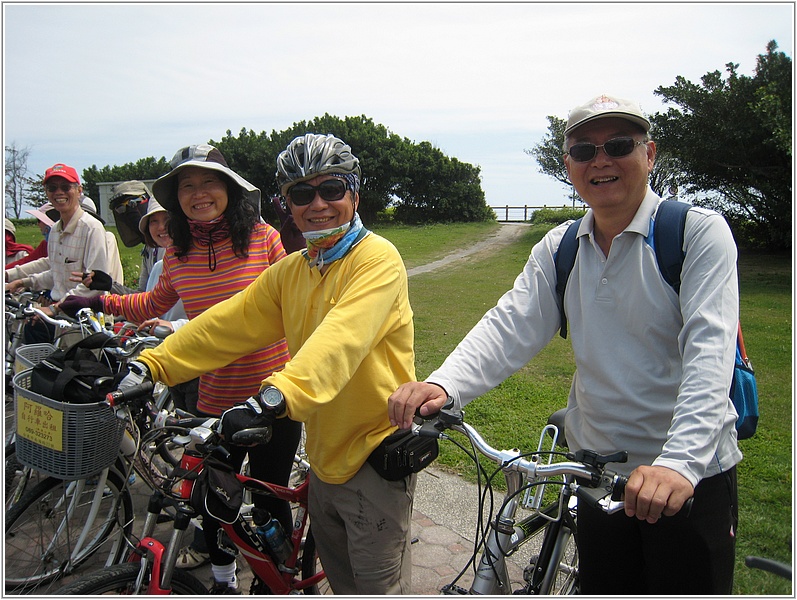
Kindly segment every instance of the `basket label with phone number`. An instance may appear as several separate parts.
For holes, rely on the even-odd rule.
[[[17,435],[50,449],[61,452],[63,451],[63,412],[43,405],[22,396],[18,395],[17,400]]]

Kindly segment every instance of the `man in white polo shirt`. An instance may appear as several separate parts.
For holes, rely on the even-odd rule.
[[[93,296],[103,292],[88,289],[84,284],[70,281],[71,272],[87,272],[95,270],[111,274],[122,272],[118,252],[115,258],[109,255],[105,229],[99,219],[89,215],[81,206],[80,202],[83,189],[77,172],[73,167],[58,163],[45,171],[44,186],[49,203],[58,211],[60,218],[51,229],[48,239],[48,257],[5,271],[6,290],[14,292],[23,289],[36,290],[50,290],[51,299],[56,303],[68,295]],[[46,341],[52,338],[42,328],[41,323],[34,327],[26,327],[25,338],[26,343]],[[42,310],[53,313],[53,306]]]
[[[662,278],[648,234],[660,200],[647,182],[656,157],[656,146],[648,134],[650,123],[635,102],[601,95],[570,111],[565,132],[564,161],[575,190],[590,207],[578,228],[578,254],[566,288],[564,302],[577,369],[573,379],[564,423],[570,450],[589,449],[605,454],[627,450],[629,462],[610,466],[630,476],[625,493],[626,511],[611,515],[578,503],[579,582],[581,594],[641,595],[654,594],[731,594],[737,518],[736,465],[741,459],[735,428],[736,414],[728,394],[733,368],[738,318],[738,297],[735,241],[722,215],[695,206],[688,210],[684,232],[685,253],[679,294]],[[567,224],[552,229],[534,248],[513,289],[505,294],[426,381],[402,384],[389,398],[390,422],[407,428],[417,406],[425,416],[441,408],[449,395],[463,405],[499,384],[535,356],[555,336],[561,325],[554,259]],[[689,497],[694,497],[690,515],[679,512]]]

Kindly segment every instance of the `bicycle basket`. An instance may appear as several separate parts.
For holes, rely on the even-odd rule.
[[[51,354],[58,349],[52,344],[44,343],[32,344],[21,346],[15,350],[15,374],[32,367],[37,363]]]
[[[125,424],[124,420],[117,417],[113,408],[105,402],[82,404],[71,404],[60,402],[30,391],[32,368],[16,374],[13,379],[16,423],[16,451],[18,461],[23,465],[59,479],[70,480],[82,479],[96,474],[112,464],[118,455]]]

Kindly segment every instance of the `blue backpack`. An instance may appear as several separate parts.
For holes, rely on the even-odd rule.
[[[680,276],[684,258],[683,245],[686,216],[691,204],[673,201],[660,202],[654,221],[652,236],[653,245],[659,269],[666,282],[679,294],[680,288]],[[734,371],[729,393],[738,414],[736,425],[738,439],[746,439],[752,437],[756,431],[759,414],[757,386],[754,371],[745,351],[741,327],[739,323]],[[556,289],[561,318],[560,333],[562,338],[567,338],[567,319],[564,308],[564,295],[568,277],[574,265],[578,247],[577,233],[581,218],[570,224],[563,237],[554,258],[557,278]]]

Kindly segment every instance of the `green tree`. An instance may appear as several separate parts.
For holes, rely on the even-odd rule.
[[[84,191],[86,195],[99,202],[99,188],[97,184],[101,182],[117,182],[135,180],[155,179],[168,172],[170,168],[169,163],[164,157],[157,159],[153,157],[147,157],[134,162],[119,166],[107,166],[100,169],[95,165],[83,170],[82,178]]]
[[[661,86],[654,91],[666,102],[680,106],[652,116],[660,149],[673,157],[684,176],[683,182],[687,193],[703,194],[695,203],[709,206],[723,213],[729,220],[739,241],[773,249],[791,248],[792,144],[791,130],[792,60],[782,52],[778,52],[776,41],[770,41],[764,54],[758,56],[755,73],[752,77],[738,74],[738,64],[727,63],[725,78],[719,70],[703,75],[700,86],[679,76],[673,86]]]
[[[485,203],[485,197],[480,185],[480,169],[471,165],[446,156],[428,142],[422,142],[418,144],[407,144],[403,155],[404,163],[401,167],[402,176],[396,189],[396,196],[402,200],[396,203],[395,220],[405,223],[458,222],[484,221],[494,218],[491,211]]]
[[[360,161],[363,175],[361,183],[359,212],[366,223],[373,222],[389,205],[396,205],[398,218],[416,219],[420,221],[478,220],[492,216],[485,202],[478,175],[479,169],[444,156],[439,150],[433,151],[427,141],[417,144],[392,132],[386,127],[363,115],[342,118],[326,114],[308,121],[297,122],[286,130],[256,133],[243,128],[236,138],[229,130],[219,142],[208,142],[219,148],[232,168],[261,189],[264,198],[263,213],[268,220],[276,217],[268,198],[279,193],[275,182],[276,158],[292,139],[307,132],[332,134],[346,141]],[[436,187],[429,185],[412,187],[409,182],[433,176],[438,183]],[[417,155],[422,154],[435,165],[431,176],[429,167]],[[451,210],[441,211],[442,204],[458,207]],[[405,202],[414,208],[401,210]],[[417,198],[418,194],[424,194],[422,201]],[[422,211],[417,210],[418,206],[427,207]]]
[[[566,120],[550,115],[546,117],[549,123],[548,130],[542,141],[531,149],[525,149],[524,152],[537,160],[540,173],[547,175],[566,185],[569,189],[569,194],[575,207],[576,200],[583,202],[569,179],[563,158],[564,136],[564,131],[566,127]]]
[[[657,145],[657,151],[654,165],[649,177],[649,183],[654,192],[663,198],[676,195],[681,191],[681,187],[684,180],[684,174],[680,171],[678,162],[672,155],[667,152],[663,152]],[[652,139],[656,140],[655,134],[652,131]]]
[[[359,212],[366,223],[372,222],[391,205],[396,205],[398,218],[413,222],[474,221],[492,219],[492,213],[487,206],[481,185],[479,168],[446,156],[427,142],[416,144],[392,132],[386,127],[363,115],[343,118],[326,114],[308,121],[301,121],[282,131],[260,132],[244,128],[235,136],[229,129],[221,140],[207,142],[220,150],[231,168],[262,191],[261,213],[266,220],[276,223],[276,214],[269,197],[280,194],[275,181],[276,159],[292,139],[309,132],[333,134],[347,142],[361,162],[362,175]],[[98,182],[156,178],[169,171],[169,165],[165,158],[157,159],[151,157],[121,166],[98,168],[94,165],[83,172],[84,186],[89,196],[98,197]]]

